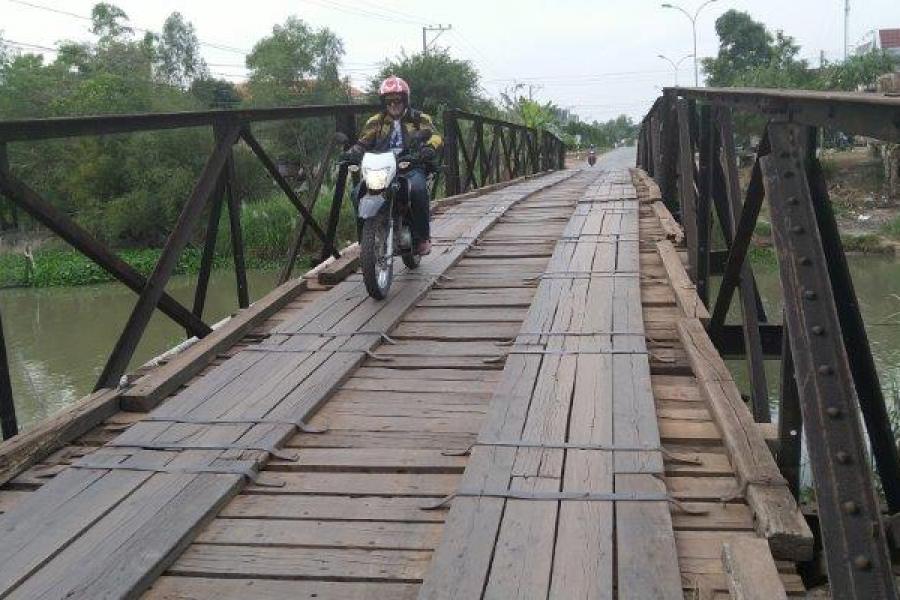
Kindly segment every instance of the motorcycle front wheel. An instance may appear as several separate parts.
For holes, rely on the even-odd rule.
[[[381,300],[386,297],[392,283],[393,269],[393,250],[389,245],[389,237],[390,220],[386,210],[373,217],[365,220],[362,227],[362,234],[360,238],[360,262],[364,281],[368,294],[376,300]]]

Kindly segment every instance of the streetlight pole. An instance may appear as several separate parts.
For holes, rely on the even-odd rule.
[[[676,88],[678,85],[678,71],[681,63],[688,58],[694,56],[694,54],[690,54],[686,55],[680,59],[676,62],[664,55],[658,54],[658,58],[662,59],[670,63],[673,68],[674,72],[674,81]]]
[[[699,87],[699,74],[697,58],[697,40],[696,21],[699,14],[704,7],[719,0],[708,0],[700,5],[692,16],[689,12],[679,6],[668,3],[664,3],[660,6],[663,8],[668,8],[677,10],[681,12],[691,21],[693,33],[693,47],[695,83],[695,87]]]

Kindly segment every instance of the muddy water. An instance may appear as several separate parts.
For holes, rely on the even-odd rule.
[[[120,284],[109,283],[91,286],[60,288],[0,290],[0,307],[20,428],[24,429],[82,397],[92,389],[136,301],[136,295]],[[185,336],[184,330],[159,312],[153,318],[130,366],[136,367],[183,340]],[[226,270],[214,272],[210,282],[204,320],[213,323],[234,312],[237,307],[234,274]],[[166,291],[187,306],[192,305],[196,276],[174,276]],[[273,288],[278,273],[265,271],[250,271],[248,281],[252,300],[260,297]]]

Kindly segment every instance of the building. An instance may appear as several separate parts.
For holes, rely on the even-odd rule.
[[[880,48],[900,59],[900,28],[896,28],[894,29],[882,29],[878,31],[878,42]]]

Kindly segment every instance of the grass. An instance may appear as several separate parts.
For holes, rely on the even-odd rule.
[[[95,263],[76,250],[68,249],[45,248],[34,251],[34,265],[22,254],[0,253],[0,287],[42,287],[86,285],[114,281],[113,277]],[[245,260],[248,268],[279,268],[283,263],[297,218],[298,212],[285,196],[280,195],[243,205],[241,213],[241,221]],[[118,255],[145,276],[152,272],[161,253],[157,248],[116,250]],[[214,262],[214,268],[231,266],[231,238],[227,211],[220,219]],[[202,253],[202,242],[184,249],[173,274],[191,274],[199,271]],[[356,236],[351,204],[345,200],[342,207],[337,233],[337,246],[342,247]],[[315,262],[321,249],[321,243],[308,227],[298,262],[298,269]],[[313,211],[314,218],[323,230],[327,227],[333,190],[323,188],[320,199]]]
[[[896,240],[900,240],[900,214],[881,226],[881,233],[887,237]]]
[[[849,234],[843,234],[841,237],[845,252],[856,252],[868,254],[892,254],[894,251],[893,246],[884,242],[881,236],[876,234],[863,234],[859,235]]]

